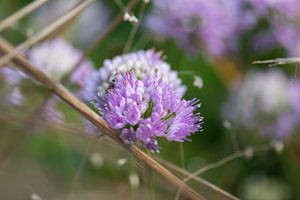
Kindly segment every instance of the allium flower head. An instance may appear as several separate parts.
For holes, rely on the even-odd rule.
[[[60,81],[62,77],[72,70],[72,69],[81,56],[81,52],[73,47],[71,44],[67,43],[63,38],[57,38],[52,40],[45,42],[34,47],[27,52],[28,57],[34,66],[38,67],[55,81]],[[92,68],[92,64],[88,61],[86,61],[81,65],[84,65],[84,68]]]
[[[300,121],[300,115],[299,110],[296,109],[293,99],[297,99],[300,95],[300,86],[296,90],[294,87],[285,75],[279,71],[271,71],[269,72],[253,72],[247,75],[243,81],[235,85],[232,90],[229,99],[224,108],[223,117],[232,121],[232,123],[236,125],[240,128],[257,131],[262,134],[275,139],[283,139],[289,136],[296,128]]]
[[[108,87],[104,93],[98,93],[94,100],[94,105],[100,112],[103,117],[113,129],[121,129],[120,138],[127,144],[131,144],[138,140],[143,142],[145,148],[149,149],[153,152],[159,152],[158,137],[164,137],[171,141],[183,142],[190,135],[201,129],[201,123],[202,119],[199,114],[194,113],[197,107],[198,101],[196,100],[187,101],[181,99],[181,94],[176,91],[171,83],[165,82],[157,73],[151,74],[144,74],[143,78],[139,78],[135,70],[131,70],[123,72],[119,72],[112,76]]]
[[[185,93],[186,87],[182,85],[177,73],[171,69],[170,65],[165,62],[161,59],[161,53],[156,52],[153,50],[141,50],[136,52],[130,53],[123,55],[117,56],[111,60],[105,60],[103,66],[99,70],[99,71],[90,76],[90,80],[87,84],[85,93],[84,94],[86,101],[91,101],[95,94],[95,93],[99,93],[103,96],[110,85],[111,79],[116,73],[121,72],[125,72],[129,70],[133,71],[139,79],[144,79],[146,75],[154,74],[164,81],[170,83],[174,84],[174,86],[181,97]]]

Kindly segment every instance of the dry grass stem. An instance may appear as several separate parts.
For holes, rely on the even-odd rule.
[[[38,8],[47,2],[49,0],[37,0],[35,1],[34,1],[18,11],[14,13],[10,16],[6,18],[0,22],[0,32],[12,26],[18,21],[24,17],[31,13]]]
[[[253,64],[268,64],[270,66],[283,65],[287,64],[291,64],[300,63],[300,57],[293,57],[289,58],[280,58],[268,60],[255,61],[251,63]]]
[[[134,40],[134,38],[142,21],[143,16],[145,11],[145,8],[147,3],[145,2],[144,1],[140,9],[138,17],[138,22],[137,24],[133,24],[133,27],[130,32],[129,37],[126,43],[124,48],[123,53],[127,53],[130,49]]]
[[[194,180],[203,185],[208,187],[209,188],[222,195],[228,199],[233,200],[238,200],[238,198],[230,194],[222,189],[211,183],[197,176],[193,176],[192,175],[191,173],[187,171],[168,161],[161,159],[156,158],[159,162],[163,164],[172,170],[176,171],[176,172],[188,177],[190,176],[192,176],[193,181]]]
[[[256,149],[249,147],[243,150],[237,151],[230,155],[218,161],[207,165],[203,167],[202,167],[189,175],[188,177],[184,178],[182,182],[185,183],[197,176],[209,170],[217,168],[224,165],[225,164],[236,159],[244,157],[249,158],[250,158],[256,153],[266,151],[272,148],[270,145],[264,145],[260,146],[255,148]],[[175,199],[178,200],[179,197],[182,189],[182,187],[180,187],[180,188],[177,192]]]

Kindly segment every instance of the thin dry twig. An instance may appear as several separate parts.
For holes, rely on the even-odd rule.
[[[30,64],[24,56],[18,54],[14,57],[14,61],[20,66],[20,69],[37,81],[38,81],[46,87],[53,91],[55,94],[76,110],[90,121],[99,128],[108,136],[146,165],[162,177],[177,189],[182,187],[182,191],[183,195],[189,199],[201,200],[204,199],[201,195],[196,192],[191,188],[184,183],[177,177],[144,152],[134,145],[128,145],[124,144],[115,131],[111,129],[105,121],[97,114],[86,105],[78,99],[61,84],[53,82],[46,74],[45,75],[42,71]],[[8,53],[13,50],[13,46],[4,39],[0,37],[0,48],[4,53]]]
[[[77,168],[75,176],[73,179],[71,184],[72,184],[71,188],[69,192],[68,198],[66,199],[74,199],[75,195],[76,189],[77,188],[79,187],[78,182],[80,181],[80,177],[83,172],[85,166],[88,160],[87,161],[88,155],[89,155],[91,150],[91,146],[92,142],[90,140],[86,147],[85,151],[83,155],[83,157],[80,162],[78,167]]]
[[[37,43],[50,35],[60,27],[61,27],[70,20],[72,19],[80,13],[87,7],[95,0],[82,0],[80,3],[75,6],[72,10],[50,24],[44,28],[40,31],[29,38],[24,42],[14,49],[12,49],[4,56],[0,58],[0,67],[7,63],[8,62],[21,52],[21,51],[26,49]]]
[[[197,176],[194,176],[193,177],[191,173],[185,170],[170,162],[169,161],[158,158],[155,159],[159,161],[159,162],[170,168],[170,169],[175,171],[185,176],[191,176],[192,176],[192,179],[193,179],[199,183],[200,183],[205,186],[206,186],[211,189],[223,195],[227,198],[231,200],[238,200],[238,198],[230,194],[222,189],[211,183]]]
[[[246,149],[235,152],[232,154],[218,161],[207,165],[203,167],[202,167],[191,174],[188,177],[184,178],[182,182],[185,183],[197,176],[209,170],[217,168],[224,165],[225,164],[236,159],[244,157],[248,158],[253,156],[254,152],[255,153],[266,151],[272,148],[270,145],[263,145],[261,146],[255,148],[255,149],[250,147],[246,148]],[[180,187],[176,195],[175,200],[178,200],[179,196],[180,196],[181,190],[182,187]]]
[[[134,24],[133,23],[133,27],[130,32],[129,37],[124,48],[123,53],[127,53],[130,49],[132,45],[134,38],[142,21],[143,16],[144,14],[145,8],[147,3],[144,1],[140,9],[138,17],[138,23]]]
[[[268,64],[270,66],[284,65],[289,64],[293,64],[300,63],[300,57],[293,57],[289,58],[278,58],[269,60],[265,60],[255,61],[251,63],[253,64]]]
[[[38,8],[47,2],[49,0],[37,0],[32,2],[18,11],[14,13],[0,22],[0,32],[12,26],[18,21]]]

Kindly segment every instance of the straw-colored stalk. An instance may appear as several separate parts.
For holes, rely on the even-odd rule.
[[[38,8],[47,2],[49,0],[37,0],[35,1],[34,1],[18,11],[14,13],[0,22],[0,32],[12,26],[18,21],[24,17],[31,13]]]

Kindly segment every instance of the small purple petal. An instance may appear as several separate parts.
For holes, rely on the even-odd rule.
[[[136,140],[136,135],[135,131],[131,128],[132,129],[125,129],[127,128],[123,129],[121,135],[120,133],[120,138],[122,139],[125,144],[133,144]]]

